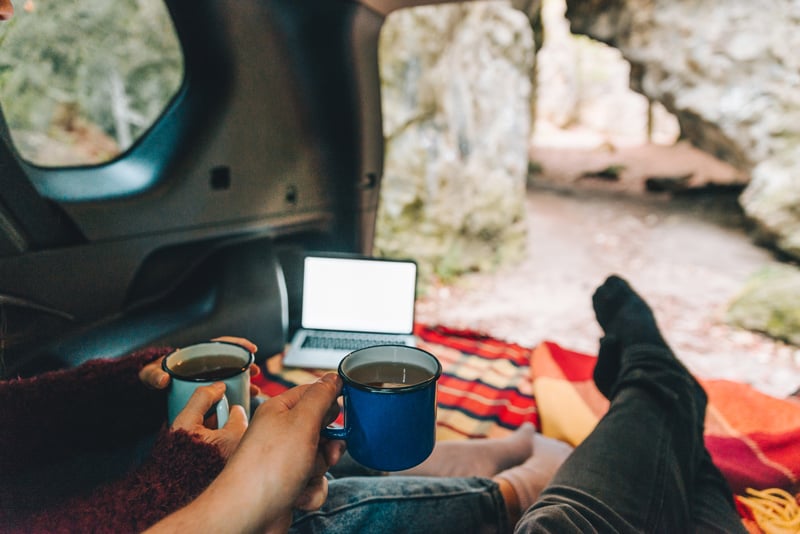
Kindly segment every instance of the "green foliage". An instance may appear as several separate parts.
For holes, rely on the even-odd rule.
[[[169,15],[162,0],[29,0],[17,6],[15,17],[0,30],[0,102],[12,133],[33,131],[52,135],[53,123],[78,120],[83,124],[94,125],[114,139],[123,151],[155,120],[178,89],[183,76],[182,54]]]

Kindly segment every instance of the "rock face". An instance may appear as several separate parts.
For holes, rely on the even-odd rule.
[[[786,341],[795,345],[800,345],[800,309],[797,305],[800,300],[800,272],[793,266],[777,264],[766,267],[754,275],[751,280],[731,304],[727,312],[727,321],[732,324],[747,329],[764,333],[774,338]]]
[[[619,48],[632,65],[631,85],[650,99],[660,102],[678,118],[683,135],[696,146],[751,174],[751,181],[740,200],[745,211],[756,223],[761,239],[800,259],[800,152],[796,148],[800,141],[800,57],[796,52],[800,43],[800,2],[781,0],[712,0],[701,2],[690,0],[567,0],[567,15],[573,32],[584,34]]]
[[[472,270],[482,270],[523,254],[525,241],[524,208],[531,124],[531,79],[534,61],[534,40],[529,18],[508,2],[430,6],[391,13],[381,32],[380,51],[385,147],[385,164],[374,252],[381,255],[414,257],[420,264],[423,281],[433,273],[445,278]]]

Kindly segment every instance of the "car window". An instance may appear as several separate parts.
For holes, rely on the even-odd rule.
[[[157,119],[179,89],[183,76],[183,61],[179,43],[167,9],[162,0],[25,0],[16,5],[16,16],[0,28],[0,101],[15,147],[23,158],[34,164],[49,167],[91,165],[109,161],[128,149]]]

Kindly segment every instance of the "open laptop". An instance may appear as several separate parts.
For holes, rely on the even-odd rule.
[[[295,334],[284,358],[284,366],[329,369],[336,368],[343,357],[356,349],[379,344],[398,344],[415,346],[416,342],[413,334],[415,297],[417,280],[417,264],[411,260],[378,259],[369,257],[307,254],[303,262],[301,325]]]

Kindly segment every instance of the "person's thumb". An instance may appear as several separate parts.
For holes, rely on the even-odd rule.
[[[332,404],[341,392],[342,384],[341,378],[336,373],[327,373],[314,382],[302,393],[302,397],[298,403],[298,407],[303,411],[311,413],[315,419],[323,420]]]
[[[213,442],[218,448],[223,458],[228,459],[237,448],[249,424],[244,409],[241,405],[234,405],[231,409],[227,422],[221,429],[212,432],[213,438]]]
[[[228,419],[223,428],[227,431],[231,432],[240,437],[242,436],[247,429],[249,424],[244,407],[240,405],[235,405],[231,407]]]

